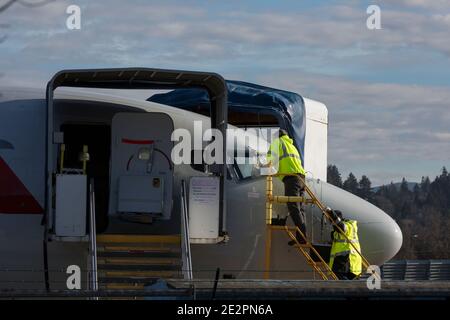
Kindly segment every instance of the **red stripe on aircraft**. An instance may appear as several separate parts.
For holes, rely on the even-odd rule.
[[[4,160],[0,157],[0,213],[25,214],[42,214],[44,210],[37,201]]]
[[[127,139],[123,138],[122,141],[122,143],[127,144],[144,145],[152,144],[155,142],[152,140],[141,140]]]

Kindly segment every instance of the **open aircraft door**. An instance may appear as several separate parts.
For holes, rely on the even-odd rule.
[[[45,202],[43,251],[46,289],[50,288],[48,266],[48,242],[54,234],[54,223],[55,211],[54,200],[55,188],[54,179],[57,168],[58,151],[61,146],[61,133],[55,123],[54,91],[59,87],[96,88],[101,89],[155,89],[200,88],[207,91],[210,101],[211,128],[219,129],[223,137],[223,160],[214,167],[212,173],[219,178],[219,233],[226,234],[226,224],[225,178],[227,171],[225,159],[227,150],[226,135],[228,120],[227,87],[224,78],[215,73],[147,68],[113,68],[111,69],[97,69],[63,70],[56,73],[48,83],[46,93],[47,106],[46,177]],[[167,115],[146,113],[120,114],[114,119],[111,158],[111,193],[109,213],[131,212],[156,214],[162,219],[169,219],[172,205],[171,201],[172,197],[173,169],[167,170],[170,160],[165,161],[160,157],[170,156],[171,145],[162,142],[168,140],[174,126]],[[95,239],[95,201],[90,201],[89,206],[89,240]],[[89,199],[95,199],[95,192],[90,192]],[[83,214],[84,207],[77,211],[79,216]],[[81,231],[85,228],[81,225],[75,229]],[[67,200],[63,199],[61,203],[68,204]],[[127,123],[127,116],[133,121]],[[159,117],[158,122],[151,117]],[[152,121],[147,125],[145,119]],[[64,235],[64,239],[72,238]],[[80,240],[79,236],[73,240]],[[82,189],[79,194],[85,193]]]
[[[170,219],[172,207],[173,177],[173,167],[170,156],[173,144],[171,137],[174,127],[172,119],[165,113],[119,113],[114,116],[112,123],[110,196],[109,214],[116,214],[129,215],[133,217],[148,217],[160,219]]]

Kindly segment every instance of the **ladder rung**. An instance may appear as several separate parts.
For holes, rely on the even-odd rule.
[[[271,202],[278,203],[284,203],[299,202],[309,204],[311,204],[315,202],[311,199],[299,196],[272,196],[270,199]]]
[[[178,248],[161,247],[149,246],[127,246],[119,245],[119,246],[99,244],[98,247],[98,251],[102,251],[106,252],[113,251],[118,252],[116,251],[131,252],[179,252]]]
[[[97,236],[97,241],[99,245],[104,244],[127,244],[132,243],[147,244],[151,243],[170,244],[179,244],[181,240],[180,235],[135,235],[129,234],[131,235],[123,234],[102,234]]]
[[[124,270],[126,271],[99,271],[99,276],[112,277],[148,277],[169,278],[177,278],[179,277],[179,273],[175,271],[128,271]]]
[[[144,289],[145,285],[144,284],[128,283],[109,283],[104,285],[105,289],[110,290],[139,290]]]

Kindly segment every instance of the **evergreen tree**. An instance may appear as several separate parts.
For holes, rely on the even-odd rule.
[[[409,190],[408,183],[404,177],[403,177],[400,187],[400,193],[404,195],[409,193]]]
[[[350,172],[349,176],[347,178],[343,184],[343,188],[347,191],[352,192],[350,193],[357,194],[358,192],[358,182],[356,178],[353,173]]]
[[[364,174],[361,178],[361,179],[359,182],[359,194],[362,198],[366,199],[370,199],[372,191],[371,190],[371,182],[369,178],[365,175]]]
[[[395,184],[391,181],[391,182],[387,188],[387,197],[394,200],[395,199],[398,197],[398,190]]]
[[[336,186],[340,188],[342,188],[342,184],[343,186],[341,175],[336,165],[328,165],[327,170],[327,182]]]
[[[440,177],[444,179],[448,177],[448,172],[445,166],[444,166],[441,171],[441,175]]]
[[[419,196],[420,192],[420,189],[419,184],[416,183],[414,186],[413,191],[414,195],[417,196],[415,195]]]
[[[422,177],[421,183],[414,185],[413,191],[409,190],[407,180],[403,178],[400,186],[392,182],[379,188],[375,194],[372,190],[370,180],[366,175],[362,176],[359,183],[352,172],[342,184],[339,172],[336,166],[328,166],[329,182],[334,181],[338,186],[340,181],[344,189],[366,199],[397,220],[402,230],[404,242],[401,250],[394,259],[450,259],[450,175],[444,166],[440,174],[432,183],[428,177]]]
[[[422,177],[421,187],[421,191],[425,194],[425,196],[427,195],[430,189],[430,185],[431,183],[429,178],[428,176],[426,177]]]
[[[413,199],[414,203],[418,206],[420,206],[423,200],[422,194],[421,193],[421,189],[419,185],[419,184],[416,183],[414,186],[413,191]]]

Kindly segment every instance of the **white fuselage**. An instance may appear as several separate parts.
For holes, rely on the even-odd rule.
[[[45,148],[46,101],[43,92],[30,90],[4,89],[0,102],[0,172],[2,176],[0,193],[0,287],[43,288],[43,246],[44,228],[41,222],[45,204],[45,167],[46,163]],[[262,278],[264,274],[265,246],[265,177],[240,179],[232,172],[226,182],[226,215],[224,221],[224,230],[230,235],[227,244],[192,244],[194,274],[195,278],[211,278],[219,266],[223,273],[239,278]],[[314,164],[314,149],[318,150],[321,159],[326,158],[326,151],[314,146],[314,129],[305,133],[313,139],[305,142],[305,157],[308,171],[315,173],[307,182],[324,204],[332,208],[341,210],[347,218],[357,220],[359,227],[359,236],[363,253],[372,264],[381,265],[397,253],[402,243],[402,234],[397,224],[383,211],[363,200],[318,178],[324,177],[323,164]],[[202,121],[203,130],[210,128],[210,118],[169,106],[110,95],[87,93],[73,90],[55,93],[55,128],[70,124],[93,124],[111,126],[114,116],[120,113],[145,113],[166,114],[172,119],[174,128],[184,128],[193,133],[193,121]],[[288,237],[281,233],[273,236],[271,278],[292,278],[296,279],[311,278],[310,270],[303,259],[294,249],[287,246]],[[66,276],[63,271],[71,264],[80,265],[86,272],[86,243],[80,242],[71,243],[54,241],[49,244],[49,264],[51,285],[57,288],[65,285]],[[207,176],[208,174],[188,164],[176,165],[173,172],[173,203],[171,216],[164,225],[168,232],[179,233],[180,224],[180,182],[194,176]],[[309,236],[317,241],[328,241],[331,228],[327,225],[322,228],[320,212],[311,206],[306,207]],[[287,209],[281,205],[275,207],[275,214],[286,217]],[[275,180],[275,194],[283,194],[282,182]],[[311,115],[319,128],[324,123]],[[109,188],[105,193],[105,197],[111,197]],[[53,163],[57,163],[57,149]],[[109,146],[112,141],[105,141]],[[153,227],[148,227],[150,234]]]

